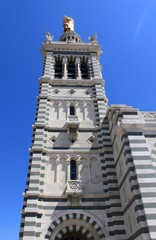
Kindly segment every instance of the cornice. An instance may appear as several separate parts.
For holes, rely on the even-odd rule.
[[[48,76],[43,76],[39,78],[39,82],[40,84],[43,83],[48,83],[54,85],[68,85],[72,86],[73,85],[78,86],[76,85],[87,86],[93,86],[98,83],[102,84],[103,87],[104,83],[105,80],[101,79],[84,79],[86,80],[82,79],[81,80],[79,79],[56,79],[56,78],[54,79]]]
[[[41,50],[44,56],[46,51],[47,53],[48,51],[52,52],[57,51],[61,51],[62,53],[67,51],[72,52],[86,52],[91,53],[95,52],[98,56],[99,57],[102,52],[101,51],[101,46],[96,43],[81,43],[63,42],[54,42],[50,43],[43,43],[42,46]]]

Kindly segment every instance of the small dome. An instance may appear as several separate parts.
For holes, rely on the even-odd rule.
[[[61,36],[59,41],[72,42],[81,42],[82,41],[79,35],[73,31],[69,30],[67,30],[67,32],[66,30],[62,36]]]

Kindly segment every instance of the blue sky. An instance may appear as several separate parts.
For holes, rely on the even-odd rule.
[[[49,31],[55,37],[54,40],[58,40],[63,31],[62,26],[62,21],[64,14],[75,19],[75,31],[81,35],[83,41],[88,41],[88,37],[94,33],[98,33],[98,40],[104,53],[101,57],[101,62],[103,66],[103,76],[106,82],[105,85],[107,97],[109,98],[109,104],[126,104],[138,108],[143,111],[156,111],[156,99],[155,95],[156,83],[156,13],[156,0],[81,0],[77,1],[71,0],[18,0],[10,1],[6,0],[0,2],[1,16],[0,14],[1,30],[1,56],[0,60],[1,72],[1,92],[0,96],[1,108],[1,122],[0,126],[1,138],[1,172],[0,176],[1,186],[0,209],[0,222],[1,238],[4,240],[16,240],[18,236],[20,220],[20,212],[23,200],[22,196],[25,186],[28,161],[29,156],[28,149],[31,144],[31,136],[32,130],[31,126],[34,122],[36,103],[36,97],[38,94],[38,79],[41,75],[42,71],[42,60],[40,50],[41,44],[44,40],[44,32]]]

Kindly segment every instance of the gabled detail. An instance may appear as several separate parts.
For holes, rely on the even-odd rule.
[[[53,92],[53,93],[58,94],[60,91],[57,89],[56,88]]]
[[[54,136],[52,136],[49,140],[52,144],[56,141],[56,137]]]
[[[67,92],[72,95],[73,94],[76,92],[74,89],[72,89],[69,91]]]
[[[69,135],[69,141],[73,144],[78,141],[76,137],[77,136],[73,137],[72,136],[70,137]]]
[[[70,140],[72,144],[74,144],[76,140],[72,138],[71,140]]]
[[[90,94],[90,90],[88,88],[85,92],[86,95],[89,95]]]
[[[88,142],[92,144],[94,142],[95,142],[96,139],[95,136],[92,135],[92,136],[87,139]]]

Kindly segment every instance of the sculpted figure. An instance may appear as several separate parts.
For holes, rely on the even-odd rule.
[[[64,17],[63,23],[64,31],[64,32],[68,30],[74,31],[74,20],[72,18],[65,16]]]
[[[53,36],[48,32],[45,32],[45,43],[52,43],[53,38],[55,37]]]
[[[90,38],[89,36],[90,43],[91,42],[97,43],[97,33],[93,34]]]

